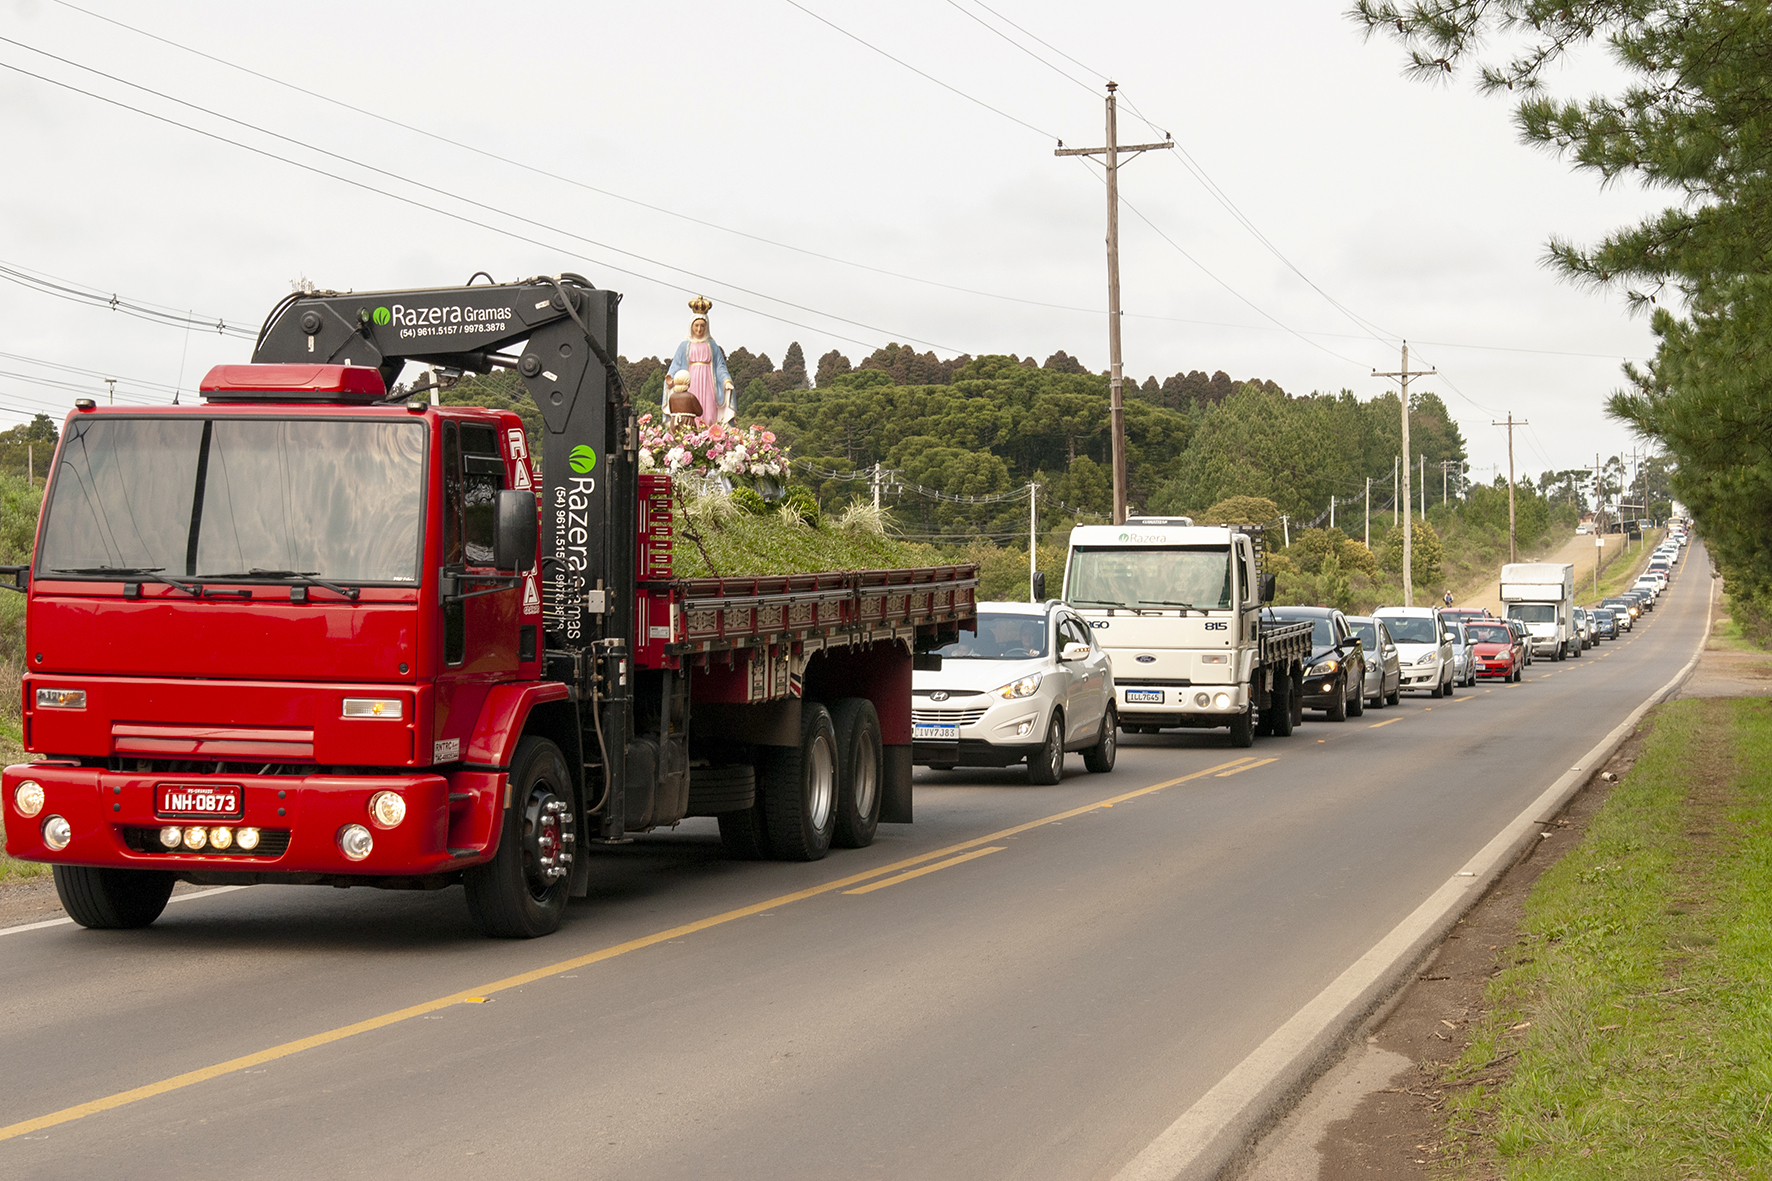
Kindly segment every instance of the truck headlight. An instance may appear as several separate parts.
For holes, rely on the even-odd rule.
[[[406,805],[404,799],[396,792],[384,790],[375,793],[369,800],[369,811],[376,824],[382,828],[391,829],[398,826],[403,820],[406,814]]]
[[[37,688],[35,694],[36,707],[42,708],[86,709],[87,692],[83,690],[56,688]]]
[[[1005,700],[1014,700],[1032,696],[1038,691],[1042,681],[1042,673],[1035,672],[991,691],[993,695]]]
[[[340,828],[337,837],[337,843],[344,856],[353,861],[363,861],[373,849],[373,838],[368,829],[362,825],[353,823]]]
[[[21,815],[28,818],[38,815],[45,803],[45,791],[37,781],[27,780],[19,784],[15,791],[15,806]]]

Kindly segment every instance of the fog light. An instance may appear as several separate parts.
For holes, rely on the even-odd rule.
[[[376,824],[381,827],[389,829],[396,827],[402,822],[406,814],[406,805],[402,796],[395,792],[383,790],[376,793],[369,799],[369,810]]]
[[[1018,737],[1026,736],[1031,731],[1033,722],[1030,719],[1019,724],[1016,731]]]
[[[257,848],[260,842],[260,831],[254,827],[244,827],[237,830],[235,836],[236,844],[240,850],[249,852]]]
[[[223,850],[229,848],[233,843],[233,835],[232,830],[226,827],[217,826],[209,830],[208,837],[210,845],[217,850]]]
[[[187,848],[194,850],[201,850],[207,845],[208,837],[207,830],[200,826],[192,826],[185,829],[183,836],[183,842]]]
[[[362,861],[369,855],[373,847],[373,838],[368,829],[360,824],[349,824],[340,829],[337,836],[337,843],[344,856],[353,861]]]
[[[58,815],[51,815],[42,825],[42,836],[45,844],[50,850],[59,851],[66,848],[71,841],[71,827],[66,819]]]
[[[37,781],[26,780],[18,785],[15,791],[15,806],[24,817],[35,817],[41,810],[45,801],[44,789]]]
[[[1231,698],[1229,694],[1221,692],[1216,695],[1213,700],[1216,707],[1222,709],[1228,708],[1231,704]]]
[[[1196,705],[1200,707],[1204,707],[1208,705],[1210,701],[1210,695],[1204,692],[1196,693],[1194,700]]]
[[[176,849],[182,841],[183,831],[179,826],[168,826],[162,828],[159,835],[162,845],[168,849]]]

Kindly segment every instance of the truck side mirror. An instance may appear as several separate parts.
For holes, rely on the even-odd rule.
[[[1037,571],[1032,574],[1031,581],[1031,601],[1037,604],[1046,600],[1046,580],[1044,571]]]
[[[494,563],[497,570],[524,573],[535,567],[538,527],[537,504],[533,491],[506,489],[497,492],[494,546]]]
[[[1266,573],[1261,576],[1260,587],[1260,602],[1269,604],[1275,598],[1277,575],[1273,573]]]

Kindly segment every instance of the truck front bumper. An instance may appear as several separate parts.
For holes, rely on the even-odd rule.
[[[506,775],[492,772],[460,772],[448,777],[436,774],[269,776],[115,772],[94,768],[41,763],[8,766],[0,778],[8,854],[19,859],[57,864],[168,870],[188,875],[256,874],[423,878],[485,861],[494,854],[503,811]],[[164,787],[238,790],[241,808],[232,816],[170,815],[156,808]],[[402,820],[385,827],[371,814],[370,799],[383,791],[396,793],[405,804]],[[356,861],[346,855],[341,837],[351,826],[361,826],[371,837],[368,853]],[[42,805],[34,816],[23,814],[19,788],[28,781],[41,785]],[[49,837],[65,830],[63,848],[53,848]]]
[[[1249,688],[1247,684],[1142,685],[1134,683],[1116,683],[1117,707],[1122,725],[1213,728],[1228,726],[1248,708]]]

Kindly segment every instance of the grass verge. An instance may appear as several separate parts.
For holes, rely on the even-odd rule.
[[[0,660],[0,766],[26,761],[31,757],[23,750],[20,714],[20,673],[18,665],[8,660]],[[39,863],[16,861],[0,850],[0,884],[49,875],[50,867]]]
[[[1489,987],[1488,1012],[1446,1081],[1458,1096],[1447,1107],[1459,1171],[1491,1171],[1516,1179],[1759,1177],[1772,1175],[1772,835],[1772,700],[1687,699],[1656,710],[1640,757],[1595,818],[1584,841],[1543,876],[1528,902],[1522,933]]]

